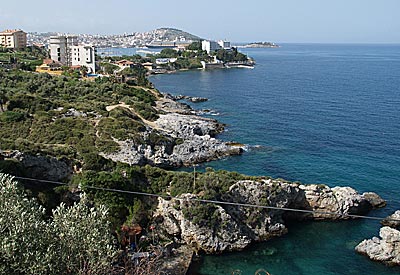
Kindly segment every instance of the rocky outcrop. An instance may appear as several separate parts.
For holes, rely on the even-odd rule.
[[[391,227],[395,229],[400,229],[400,210],[397,210],[391,215],[386,218],[381,222],[382,224],[382,225]]]
[[[224,130],[224,125],[215,120],[202,117],[195,115],[188,111],[188,107],[166,97],[158,102],[158,107],[164,114],[159,115],[159,119],[147,126],[147,131],[141,134],[144,142],[140,143],[132,140],[117,141],[120,145],[120,151],[101,155],[112,160],[131,164],[132,165],[140,165],[149,164],[161,167],[172,167],[189,166],[193,164],[209,161],[232,155],[237,155],[243,153],[243,148],[232,143],[227,143],[217,139],[216,135]],[[156,143],[149,141],[148,137],[154,134],[163,137],[161,142]]]
[[[353,189],[346,187],[339,187],[331,188],[320,185],[305,185],[269,179],[270,180],[252,181],[248,180],[235,182],[219,200],[224,201],[250,205],[269,206],[267,207],[247,207],[239,205],[225,204],[208,204],[198,201],[201,195],[185,194],[170,200],[160,198],[154,217],[161,224],[156,228],[162,228],[162,234],[168,238],[174,238],[176,242],[180,242],[190,246],[197,251],[204,251],[208,253],[220,253],[224,251],[242,250],[252,242],[265,240],[287,233],[285,222],[289,219],[345,219],[350,218],[346,214],[356,213],[361,214],[373,207],[364,196],[359,194]],[[303,209],[306,213],[285,211],[284,208]],[[310,213],[311,210],[329,212],[329,214],[323,213]]]
[[[364,240],[354,248],[359,253],[367,255],[371,260],[379,261],[389,265],[400,265],[400,230],[399,232],[400,224],[400,210],[398,210],[386,218],[381,222],[383,226],[380,230],[379,234],[380,238],[376,237],[369,239]]]
[[[203,97],[195,97],[183,95],[179,95],[175,96],[169,95],[172,99],[177,100],[182,100],[184,99],[189,101],[193,103],[196,103],[208,101],[208,99]]]
[[[362,195],[358,194],[357,191],[349,187],[338,187],[330,188],[325,185],[317,185],[313,184],[311,185],[300,185],[299,188],[305,192],[305,197],[308,205],[307,209],[313,210],[315,212],[306,216],[317,220],[320,219],[346,219],[351,218],[347,215],[362,215],[378,205],[372,205],[369,199],[364,194]]]
[[[400,265],[400,231],[390,227],[386,226],[380,229],[380,238],[374,237],[370,239],[362,241],[355,249],[359,253],[367,255],[370,259],[382,262],[389,265]]]
[[[71,166],[67,161],[58,159],[53,157],[24,153],[15,150],[15,151],[4,152],[0,152],[1,159],[8,160],[14,160],[19,162],[22,167],[29,176],[34,178],[50,180],[57,181],[61,181],[69,178],[73,175],[73,170]]]
[[[371,192],[365,192],[364,194],[363,192],[363,197],[367,199],[370,204],[375,208],[378,208],[386,206],[386,201],[381,198],[380,196],[375,193]]]

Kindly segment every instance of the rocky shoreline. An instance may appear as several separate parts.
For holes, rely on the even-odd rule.
[[[211,254],[242,250],[252,243],[266,240],[286,234],[288,221],[319,220],[336,220],[351,219],[350,215],[363,215],[372,209],[385,206],[385,201],[372,191],[361,194],[349,187],[331,187],[316,184],[306,185],[275,179],[258,180],[240,180],[231,185],[228,191],[220,195],[218,200],[242,204],[266,206],[270,208],[240,206],[221,204],[206,204],[211,207],[205,222],[196,221],[195,216],[189,213],[205,205],[198,200],[203,198],[201,193],[195,194],[187,193],[171,199],[158,198],[157,206],[152,218],[157,222],[158,234],[164,239],[172,240],[178,247],[175,263],[185,275],[189,265],[187,255],[201,252]],[[158,99],[156,107],[160,114],[158,119],[150,122],[142,119],[147,128],[143,133],[144,140],[155,133],[163,139],[155,144],[141,144],[131,140],[118,140],[121,149],[114,153],[102,154],[105,158],[134,165],[143,165],[148,164],[165,168],[187,166],[243,153],[243,147],[240,143],[220,141],[216,136],[224,130],[224,125],[215,120],[202,117],[186,104],[178,102],[180,99],[167,94]],[[368,255],[373,260],[383,261],[388,264],[400,265],[400,240],[399,223],[392,223],[400,217],[400,211],[390,218],[380,232],[380,239],[365,240],[356,247],[357,252]],[[15,159],[31,172],[33,177],[60,181],[71,177],[75,170],[66,161],[38,155],[34,156],[16,151],[0,152],[0,159]],[[303,212],[286,212],[283,208],[306,210]],[[122,103],[116,107],[129,108]],[[171,262],[170,270],[177,270]],[[194,99],[195,103],[206,99]]]
[[[149,144],[140,144],[132,140],[117,141],[120,146],[120,150],[116,152],[107,154],[103,153],[104,157],[117,162],[127,163],[131,165],[143,165],[148,164],[165,168],[188,166],[213,160],[222,158],[227,156],[238,155],[243,152],[243,146],[230,142],[224,142],[216,138],[218,134],[224,131],[224,125],[213,119],[205,118],[200,116],[186,104],[178,102],[177,99],[169,95],[165,95],[157,101],[157,108],[161,114],[157,120],[153,122],[147,122],[146,130],[143,134],[145,140],[149,136],[153,133],[163,136],[163,140],[157,144],[153,145]]]
[[[152,217],[160,223],[156,226],[162,230],[158,233],[164,237],[170,239],[179,244],[191,247],[196,253],[201,252],[212,254],[230,251],[239,251],[245,248],[253,242],[264,241],[285,234],[288,230],[286,223],[291,220],[329,220],[350,219],[349,215],[360,215],[365,214],[373,208],[382,206],[382,199],[374,193],[374,199],[371,199],[371,193],[360,194],[350,187],[338,187],[330,188],[324,185],[306,185],[270,179],[257,181],[249,180],[239,181],[230,186],[229,191],[221,196],[221,201],[273,207],[268,209],[263,208],[218,204],[213,204],[212,222],[201,224],[188,216],[188,208],[192,211],[201,204],[196,199],[200,198],[195,194],[184,194],[179,197],[168,200],[159,197],[157,209]],[[315,211],[306,213],[285,211],[281,208],[289,208]]]

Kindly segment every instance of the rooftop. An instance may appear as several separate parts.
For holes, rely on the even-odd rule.
[[[2,32],[0,34],[4,34],[2,35],[7,34],[11,34],[19,32],[24,32],[20,29],[16,29],[12,30],[10,29],[6,29],[8,30],[5,30]]]
[[[127,60],[123,60],[115,62],[118,64],[126,64],[133,65],[134,63],[134,62]]]

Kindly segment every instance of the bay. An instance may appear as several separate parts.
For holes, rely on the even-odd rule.
[[[257,64],[254,69],[231,69],[208,71],[190,71],[167,75],[152,76],[151,80],[159,90],[176,95],[181,94],[192,96],[208,97],[209,101],[191,105],[197,109],[213,110],[207,115],[227,124],[226,131],[218,137],[224,140],[232,140],[246,144],[249,148],[243,155],[203,164],[218,169],[232,170],[249,175],[265,175],[309,183],[323,183],[333,186],[338,185],[355,187],[359,192],[374,191],[389,201],[385,209],[373,211],[371,215],[384,217],[400,207],[400,77],[400,45],[283,44],[279,49],[242,49],[243,52],[255,58]],[[289,232],[286,236],[252,246],[245,251],[213,256],[204,256],[190,273],[195,274],[231,274],[235,270],[241,270],[243,274],[252,274],[261,267],[275,275],[282,274],[400,274],[400,268],[387,267],[379,263],[372,262],[365,257],[354,252],[354,246],[363,239],[378,235],[380,222],[365,220],[358,221],[297,223],[289,225]]]

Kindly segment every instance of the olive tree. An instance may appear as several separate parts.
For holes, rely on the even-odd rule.
[[[116,254],[107,218],[107,210],[104,206],[94,207],[89,203],[85,195],[71,207],[62,204],[53,211],[53,218],[45,218],[45,209],[39,205],[35,199],[28,198],[11,176],[0,173],[0,274],[109,274],[111,270],[111,263]]]
[[[53,211],[53,220],[51,224],[52,231],[58,239],[55,247],[58,255],[59,261],[63,264],[62,268],[68,273],[75,274],[110,274],[112,260],[116,254],[113,244],[113,240],[110,231],[110,224],[107,219],[108,211],[105,206],[92,207],[85,195],[82,195],[80,201],[71,207],[66,207],[63,203]]]
[[[27,198],[26,194],[19,188],[13,178],[7,175],[0,174],[0,274],[40,274],[51,273],[51,252],[52,248],[48,225],[44,219],[45,209],[38,204],[35,200]]]

